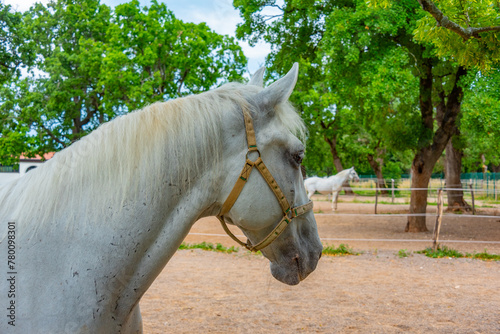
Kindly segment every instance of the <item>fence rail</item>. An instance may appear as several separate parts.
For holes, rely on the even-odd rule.
[[[373,191],[386,192],[390,191],[395,192],[428,190],[430,192],[436,191],[439,189],[450,191],[463,191],[469,193],[471,190],[476,193],[483,195],[488,198],[492,197],[496,201],[500,192],[500,177],[497,179],[474,179],[462,180],[461,184],[453,185],[447,185],[444,179],[430,179],[428,188],[411,188],[411,179],[403,179],[391,180],[372,178],[364,178],[360,179],[360,184],[370,185],[368,186],[356,186],[355,183],[351,183],[351,189],[359,191]],[[380,187],[381,183],[387,185],[387,187]]]
[[[500,180],[500,173],[490,172],[484,173],[477,172],[473,173],[461,173],[461,177],[460,178],[464,180],[474,179],[478,179],[480,180],[485,179],[496,180]],[[433,179],[443,179],[443,181],[445,177],[444,173],[435,173],[430,177]],[[359,175],[360,180],[361,179],[375,179],[378,178],[374,175]],[[410,179],[412,175],[408,174],[402,174],[399,179]],[[389,180],[391,179],[386,179]]]
[[[495,205],[500,205],[498,198],[498,192],[496,187],[492,190],[478,188],[474,188],[472,183],[469,183],[467,187],[462,184],[455,187],[438,186],[425,188],[418,188],[406,187],[396,188],[393,181],[390,187],[385,188],[377,187],[376,179],[369,187],[355,186],[353,182],[350,187],[343,187],[339,193],[348,189],[352,191],[355,197],[375,197],[375,201],[374,214],[378,214],[377,210],[379,202],[379,197],[391,199],[391,204],[404,204],[409,204],[409,199],[412,192],[417,191],[427,191],[428,204],[439,204],[439,199],[440,193],[449,192],[463,192],[463,198],[466,202],[465,207],[454,206],[453,208],[466,210],[467,211],[472,211],[472,215],[476,217],[476,209],[478,206],[483,208],[487,207],[491,207],[495,208]],[[431,201],[434,197],[436,201]],[[447,205],[442,202],[442,206]],[[401,198],[405,201],[402,203]],[[398,201],[394,200],[398,197]],[[468,215],[460,215],[464,217]]]

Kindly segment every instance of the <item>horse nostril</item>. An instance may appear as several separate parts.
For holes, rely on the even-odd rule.
[[[299,255],[294,255],[296,256],[292,258],[292,261],[294,261],[299,269],[300,269],[300,264],[299,259],[300,259]]]

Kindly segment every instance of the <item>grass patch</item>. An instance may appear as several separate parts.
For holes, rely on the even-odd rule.
[[[410,256],[411,255],[411,251],[409,251],[405,249],[402,249],[398,251],[398,257],[401,258],[405,258]]]
[[[500,255],[492,254],[488,253],[486,249],[480,253],[467,253],[463,254],[456,250],[443,246],[434,251],[429,247],[424,250],[415,252],[415,253],[422,254],[432,258],[443,258],[447,257],[452,258],[467,258],[483,260],[500,261]],[[234,246],[226,247],[219,243],[215,244],[204,242],[197,244],[190,244],[182,243],[179,247],[180,250],[199,249],[210,251],[220,252],[229,254],[232,253],[239,252],[239,248]],[[322,254],[332,256],[360,255],[347,245],[341,243],[336,249],[334,245],[330,246],[328,245],[323,247]],[[400,258],[405,258],[411,256],[411,251],[404,249],[400,249],[396,255]],[[259,250],[255,255],[263,255]]]
[[[469,254],[471,253],[466,253],[466,257],[471,258],[483,260],[489,260],[500,261],[500,255],[492,254],[487,253],[487,252],[486,248],[485,251],[481,253],[477,253]]]
[[[322,254],[332,256],[356,255],[359,255],[359,253],[354,252],[348,245],[340,244],[336,249],[333,245],[331,246],[324,246],[323,249]]]
[[[465,255],[456,250],[451,249],[445,246],[441,247],[438,247],[436,251],[429,247],[422,251],[418,251],[415,253],[423,254],[427,256],[427,257],[436,258],[442,258],[446,257],[457,258],[461,258],[465,256]]]
[[[470,258],[474,259],[487,260],[500,261],[500,255],[493,254],[489,254],[486,249],[483,253],[472,253],[474,254],[469,253],[463,254],[456,250],[451,249],[445,246],[441,247],[443,248],[439,247],[435,252],[430,248],[424,249],[426,250],[415,252],[417,253],[424,254],[429,257],[436,258],[450,257],[451,258]]]
[[[238,252],[240,248],[232,246],[228,248],[218,243],[215,245],[211,243],[203,242],[202,243],[196,244],[190,244],[182,243],[179,248],[179,249],[183,250],[188,249],[200,249],[209,251],[213,251],[226,253],[230,254],[231,253]]]

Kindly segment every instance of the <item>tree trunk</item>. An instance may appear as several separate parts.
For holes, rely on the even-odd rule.
[[[492,165],[491,167],[491,171],[494,173],[500,173],[500,165]]]
[[[384,189],[382,190],[381,190],[381,194],[387,195],[388,191],[386,190],[387,186],[384,179],[382,171],[383,162],[383,158],[375,158],[372,154],[368,154],[367,159],[377,178],[377,188],[380,189]]]
[[[464,199],[461,181],[460,178],[461,173],[463,152],[460,150],[454,147],[453,139],[457,138],[458,134],[449,141],[446,147],[446,161],[445,165],[446,171],[445,170],[448,205],[448,210],[460,210],[471,211],[471,207],[469,205]],[[450,190],[450,188],[456,188],[461,190]]]
[[[407,225],[405,229],[406,232],[424,232],[428,231],[425,223],[426,219],[425,215],[419,216],[410,216],[413,214],[422,214],[426,213],[427,201],[427,190],[419,190],[428,187],[429,181],[435,164],[443,152],[450,138],[456,133],[457,129],[456,120],[460,112],[460,107],[463,96],[463,89],[459,83],[459,79],[466,75],[466,68],[459,66],[455,74],[455,79],[454,86],[444,101],[444,93],[440,93],[441,98],[438,111],[442,113],[436,117],[440,119],[439,126],[435,132],[433,131],[433,125],[432,86],[433,82],[432,69],[432,63],[428,60],[424,59],[421,68],[423,74],[420,78],[420,108],[423,126],[433,133],[432,139],[429,143],[418,150],[412,164],[412,188],[418,188],[411,191],[410,208],[410,214]]]
[[[330,150],[333,158],[333,162],[335,167],[337,171],[337,173],[341,172],[344,169],[337,151],[336,146],[336,137],[330,138],[325,135],[324,137],[325,141],[329,144]],[[347,181],[343,184],[342,188],[348,196],[349,195],[354,195],[354,193],[350,186],[348,181]]]
[[[346,195],[354,195],[354,193],[351,187],[350,186],[349,181],[345,181],[347,182],[344,182],[342,189],[344,190]]]
[[[435,163],[423,163],[428,159],[421,159],[429,152],[422,152],[422,154],[417,154],[412,164],[411,175],[411,185],[410,214],[423,215],[421,216],[409,216],[405,232],[424,232],[428,231],[426,224],[426,216],[425,216],[427,204],[427,199],[428,195],[427,190],[433,167]]]

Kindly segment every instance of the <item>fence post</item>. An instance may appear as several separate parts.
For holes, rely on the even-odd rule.
[[[375,197],[376,197],[375,200],[375,214],[377,214],[378,197],[378,187],[374,190],[376,190]]]
[[[495,178],[493,180],[493,192],[495,195],[494,194],[495,200],[496,201],[498,197],[497,196],[497,175],[495,172]]]
[[[489,178],[487,173],[486,175],[486,198],[490,197],[489,196]]]
[[[471,179],[469,186],[470,186],[470,187],[472,203],[472,212],[474,216],[475,214],[475,204],[474,197],[473,184]]]
[[[394,204],[394,179],[391,179],[392,196],[392,204]]]
[[[438,242],[441,223],[442,219],[443,209],[443,201],[442,188],[438,189],[437,208],[438,213],[437,214],[436,221],[433,234],[433,250],[436,251],[438,246]]]

